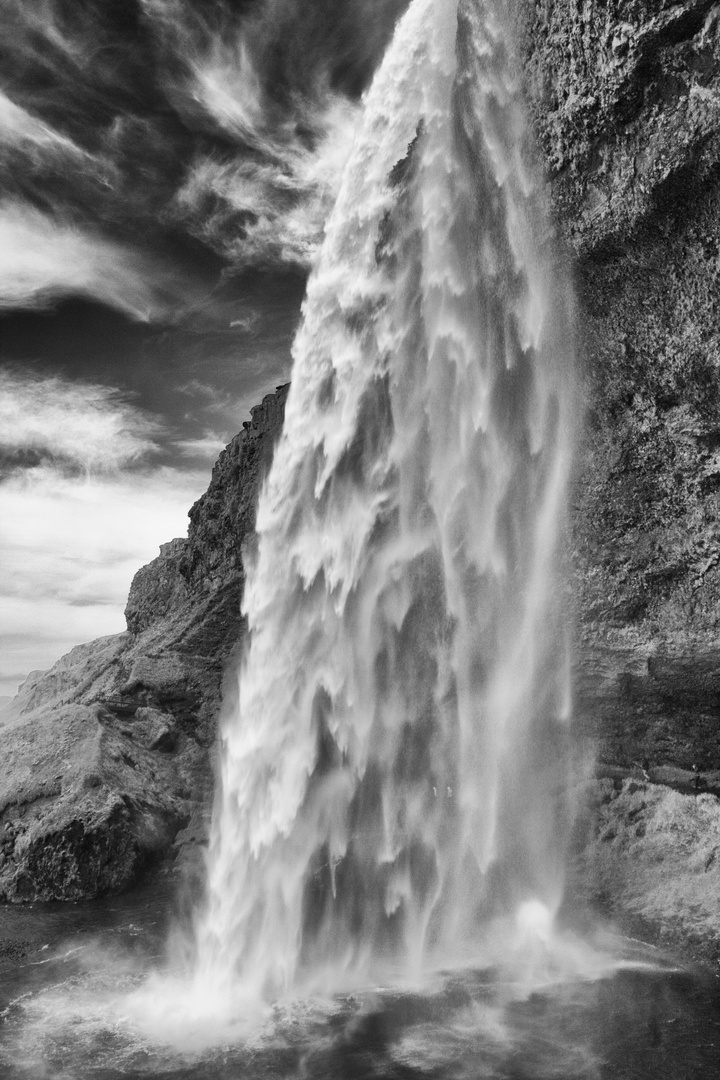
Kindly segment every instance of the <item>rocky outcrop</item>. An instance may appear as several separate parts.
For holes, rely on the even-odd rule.
[[[191,592],[207,594],[225,588],[232,579],[239,599],[243,579],[243,548],[253,540],[257,500],[260,484],[270,465],[274,440],[282,425],[289,383],[264,398],[261,404],[251,410],[251,421],[244,423],[242,432],[231,441],[216,464],[208,490],[189,512],[190,521],[189,536],[180,565],[180,571]]]
[[[637,239],[644,224],[656,233],[661,217],[687,217],[689,195],[703,193],[716,181],[720,148],[718,82],[719,7],[710,0],[631,0],[627,2],[596,0],[540,0],[526,9],[525,61],[538,135],[553,187],[553,196],[568,239],[581,257],[612,249],[631,237]]]
[[[586,417],[572,499],[573,592],[577,625],[577,729],[596,742],[602,759],[612,762],[720,766],[719,701],[720,557],[720,310],[716,304],[720,261],[720,6],[705,1],[609,3],[540,2],[524,8],[524,62],[538,140],[546,162],[557,219],[576,264],[579,346],[583,364]]]
[[[575,899],[591,905],[600,902],[636,933],[688,950],[701,959],[720,960],[720,799],[709,793],[688,794],[639,779],[605,778],[587,783],[579,800],[581,809],[576,825],[576,842],[579,852],[573,864],[570,885]]]
[[[546,162],[557,219],[576,266],[579,347],[582,359],[586,414],[571,502],[571,538],[577,647],[575,734],[605,778],[589,785],[579,877],[584,889],[677,941],[692,942],[720,957],[714,838],[718,828],[717,776],[720,769],[720,309],[717,303],[720,267],[720,6],[706,0],[617,2],[540,0],[522,7],[524,65],[538,140]]]
[[[160,556],[141,569],[134,575],[125,611],[126,624],[129,632],[136,634],[143,632],[160,619],[167,616],[188,600],[189,594],[187,582],[179,569],[187,547],[187,539],[177,538],[160,546]]]
[[[221,454],[214,468],[208,489],[189,511],[190,522],[187,540],[177,539],[161,546],[159,557],[138,572],[132,583],[125,612],[128,630],[136,634],[156,625],[179,610],[184,612],[183,648],[223,659],[241,634],[240,604],[244,582],[243,546],[253,540],[258,492],[271,461],[274,442],[281,428],[289,383],[264,398],[261,404],[251,409],[251,418]]]
[[[252,538],[257,495],[282,423],[287,387],[281,387],[250,413],[252,418],[218,458],[208,491],[190,511],[189,538],[162,545],[159,557],[138,572],[132,584],[126,612],[128,632],[76,647],[47,672],[32,673],[2,713],[3,769],[0,779],[0,895],[9,901],[87,898],[128,888],[148,865],[168,856],[179,833],[186,838],[203,836],[198,817],[207,806],[212,786],[211,750],[214,744],[224,667],[241,634],[240,602],[243,585],[242,546]]]

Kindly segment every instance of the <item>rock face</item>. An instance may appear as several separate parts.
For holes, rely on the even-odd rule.
[[[242,549],[252,536],[257,495],[282,423],[287,387],[281,387],[251,412],[252,419],[219,457],[207,492],[190,511],[189,539],[163,544],[158,558],[138,572],[132,584],[126,612],[128,632],[76,647],[47,672],[31,674],[2,714],[3,770],[0,779],[0,894],[10,901],[87,898],[128,888],[148,864],[168,854],[177,835],[206,806],[212,783],[211,752],[215,736],[224,664],[241,636],[240,600],[243,586]]]
[[[719,8],[712,0],[631,0],[621,3],[616,0],[541,0],[523,7],[525,66],[538,135],[552,184],[555,202],[569,241],[583,258],[603,248],[609,253],[632,237],[639,239],[644,224],[660,239],[659,217],[694,217],[698,208],[691,206],[689,196],[704,193],[715,178],[720,147],[718,124],[720,105],[717,100]]]
[[[714,847],[718,824],[716,776],[720,763],[720,310],[720,6],[706,0],[617,2],[542,0],[520,7],[524,64],[539,146],[545,158],[557,220],[576,265],[579,346],[583,362],[586,413],[572,498],[570,526],[578,649],[576,668],[576,736],[595,751],[599,772],[634,773],[634,778],[597,781],[580,873],[586,890],[683,940],[704,944],[705,951],[720,956],[720,928]],[[648,784],[649,778],[681,790]]]
[[[678,945],[704,959],[720,960],[720,799],[709,793],[686,794],[641,780],[605,778],[588,784],[582,798],[584,811],[576,824],[581,850],[575,866],[575,888],[586,902],[600,901],[627,924],[628,915],[636,932],[650,935],[669,945]]]
[[[716,795],[720,785],[720,276],[720,6],[705,1],[529,0],[516,6],[532,116],[561,233],[576,266],[579,338],[586,407],[571,505],[572,592],[577,630],[576,734],[595,751],[605,778],[588,787],[589,810],[581,823],[580,879],[589,893],[609,895],[647,920],[670,920],[679,933],[720,941],[715,909],[717,861],[709,839],[718,829]],[[77,896],[124,888],[189,819],[208,784],[223,665],[241,635],[242,549],[253,533],[256,494],[282,420],[287,387],[266,398],[218,461],[208,492],[192,509],[188,541],[173,540],[133,581],[127,608],[128,633],[75,649],[47,674],[29,679],[8,711],[3,736],[10,764],[0,785],[0,890],[10,899]],[[694,923],[688,888],[662,893],[663,850],[668,849],[668,875],[677,883],[689,866],[701,899]]]
[[[251,409],[251,418],[221,454],[213,470],[208,490],[189,511],[190,523],[187,540],[177,539],[161,546],[160,556],[137,573],[132,583],[125,612],[128,630],[136,635],[156,625],[162,620],[183,613],[183,646],[209,657],[219,654],[222,662],[241,634],[240,603],[244,581],[242,546],[252,542],[260,484],[269,467],[276,438],[281,429],[289,383],[264,398],[261,404]]]
[[[524,7],[524,59],[538,140],[546,160],[557,217],[577,266],[578,323],[587,408],[572,502],[574,589],[579,639],[577,713],[581,731],[598,742],[603,759],[628,765],[644,759],[707,768],[720,764],[720,367],[720,246],[720,6],[698,0],[615,3],[561,1]]]

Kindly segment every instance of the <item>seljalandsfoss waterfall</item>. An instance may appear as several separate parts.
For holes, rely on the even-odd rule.
[[[429,962],[461,960],[501,923],[546,934],[562,894],[570,695],[559,560],[574,418],[571,295],[553,250],[502,3],[416,0],[402,21],[365,102],[364,118],[307,292],[283,431],[259,504],[257,549],[248,570],[244,600],[250,639],[239,675],[239,701],[224,721],[220,791],[212,829],[207,905],[197,924],[197,978],[215,989],[240,981],[271,997],[312,976],[356,972],[382,960],[414,972]]]
[[[565,509],[578,417],[570,276],[554,237],[514,56],[512,11],[502,0],[411,0],[364,100],[362,117],[307,288],[282,432],[260,495],[255,543],[245,554],[245,650],[224,704],[206,879],[189,917],[169,932],[170,888],[77,910],[81,938],[30,961],[0,1018],[0,1072],[10,1080],[508,1080],[626,1080],[712,1076],[718,990],[652,947],[622,936],[578,893],[562,907],[579,770],[571,744],[569,583],[564,564]]]

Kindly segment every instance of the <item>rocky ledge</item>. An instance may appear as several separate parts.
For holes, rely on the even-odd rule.
[[[573,899],[591,907],[599,904],[635,935],[682,950],[702,960],[720,964],[720,799],[714,793],[693,791],[690,795],[667,786],[637,778],[605,777],[587,782],[578,793],[579,812],[575,828],[575,855],[570,868],[570,889]]]
[[[169,856],[178,840],[189,842],[203,830],[197,820],[207,806],[212,784],[211,763],[225,662],[241,637],[242,550],[253,534],[257,495],[283,421],[286,385],[266,397],[218,459],[207,493],[191,508],[189,538],[162,545],[159,557],[135,575],[126,608],[127,632],[76,647],[47,672],[32,673],[0,716],[4,754],[0,791],[0,895],[9,901],[75,899],[126,890],[148,865]]]

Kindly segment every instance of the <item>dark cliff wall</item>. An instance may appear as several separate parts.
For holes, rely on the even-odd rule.
[[[244,580],[242,558],[243,546],[253,538],[258,495],[261,483],[271,463],[274,442],[281,429],[289,383],[264,398],[261,404],[251,409],[251,421],[244,423],[242,431],[233,439],[220,456],[214,469],[208,490],[191,509],[187,544],[180,568],[190,590],[210,592],[227,585],[229,578],[235,579],[238,602]]]
[[[556,206],[567,236],[579,254],[597,254],[603,243],[613,246],[631,237],[640,238],[643,220],[655,235],[663,217],[687,216],[691,196],[707,191],[707,182],[716,178],[720,145],[718,127],[718,5],[701,0],[673,3],[666,0],[543,0],[524,7],[524,62],[538,138],[551,179]]]
[[[572,493],[573,589],[578,633],[576,730],[599,746],[601,759],[619,766],[720,768],[720,304],[720,9],[706,3],[518,2],[525,73],[538,142],[545,160],[558,224],[575,264],[579,307],[578,331],[586,399],[585,432]],[[217,724],[223,665],[241,635],[242,549],[253,533],[257,493],[283,419],[287,386],[266,398],[220,457],[207,492],[192,509],[188,541],[171,541],[133,581],[127,608],[128,633],[75,649],[49,672],[29,679],[5,719],[6,772],[0,788],[0,892],[10,899],[74,897],[125,888],[149,860],[165,852],[210,788],[209,754]]]
[[[578,299],[578,334],[586,401],[584,432],[571,499],[572,588],[577,630],[575,736],[592,747],[602,779],[589,782],[582,792],[569,880],[571,895],[610,906],[632,932],[651,935],[717,961],[720,952],[716,847],[720,785],[720,105],[720,5],[696,0],[541,0],[534,4],[520,0],[517,10],[523,29],[523,58],[536,133],[547,169],[558,225],[574,261]]]
[[[524,64],[538,141],[545,159],[559,226],[575,259],[579,309],[578,330],[586,397],[585,431],[572,498],[574,593],[581,646],[578,658],[578,729],[597,739],[605,760],[718,768],[720,760],[720,334],[720,6],[705,2],[543,0],[522,7]]]
[[[261,404],[251,409],[251,418],[220,455],[213,469],[208,489],[189,511],[188,540],[177,539],[161,546],[160,556],[137,573],[132,583],[125,612],[128,630],[136,635],[187,603],[191,605],[209,601],[203,628],[207,656],[219,651],[223,657],[240,636],[240,605],[244,580],[242,555],[244,543],[251,542],[254,533],[257,499],[261,483],[270,465],[274,443],[281,429],[289,383],[264,398]]]

